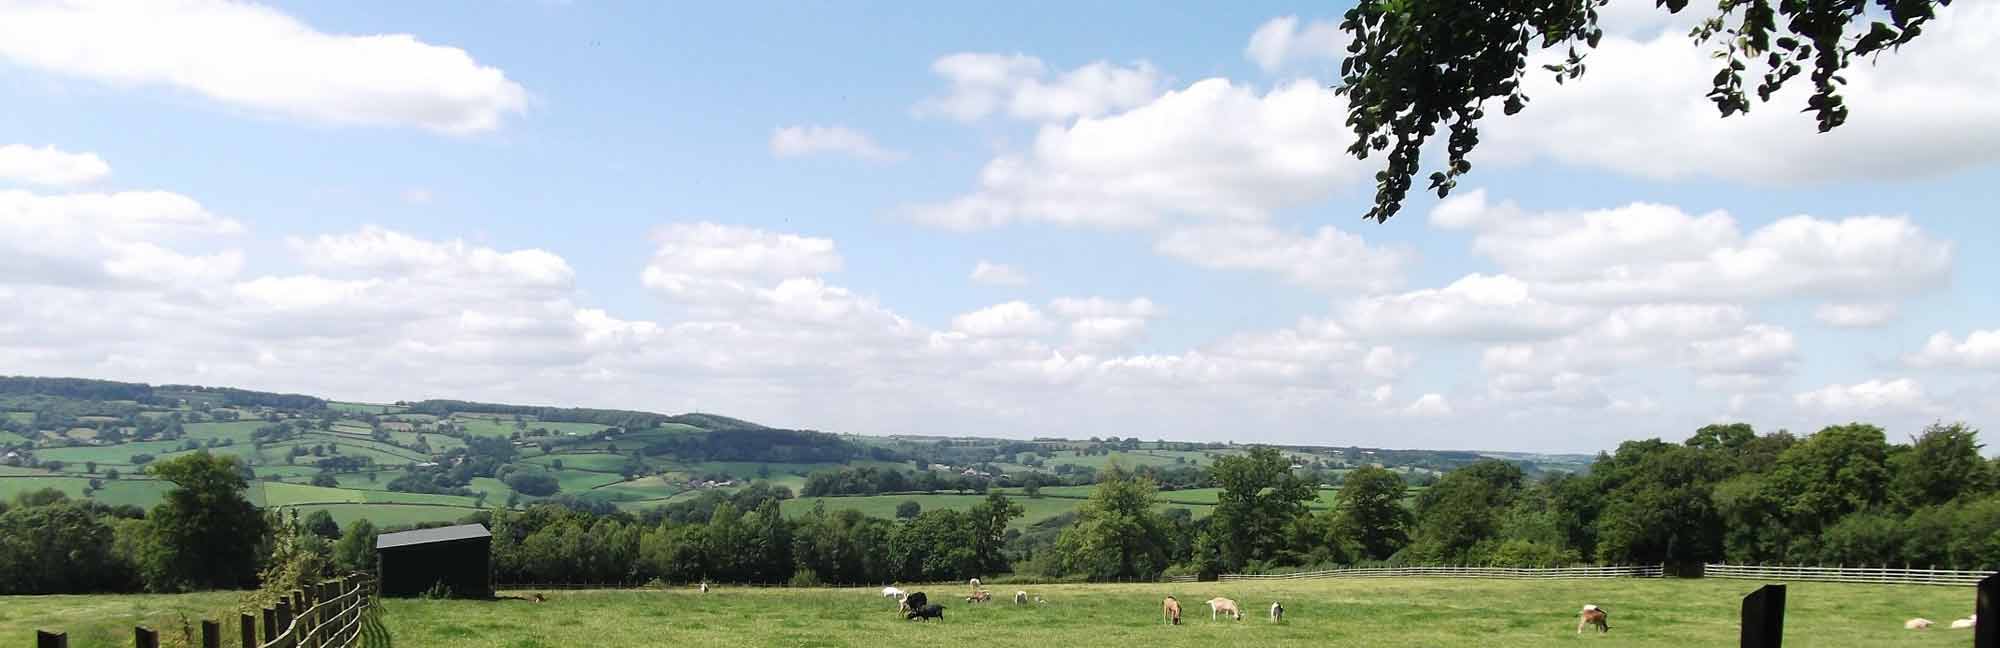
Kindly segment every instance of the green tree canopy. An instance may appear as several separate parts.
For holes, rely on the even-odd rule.
[[[1392,471],[1372,466],[1366,466],[1347,473],[1337,497],[1338,507],[1334,513],[1332,529],[1337,536],[1335,542],[1352,541],[1361,548],[1363,557],[1373,560],[1385,560],[1401,549],[1409,541],[1408,530],[1414,520],[1414,514],[1401,503],[1407,489],[1401,476]]]
[[[1277,448],[1253,447],[1246,455],[1220,457],[1210,467],[1211,478],[1222,490],[1208,524],[1205,545],[1219,569],[1239,570],[1253,560],[1270,560],[1286,549],[1287,527],[1307,510],[1307,504],[1318,496],[1314,485],[1292,473],[1291,462]]]
[[[1560,83],[1584,74],[1586,54],[1600,43],[1599,10],[1612,0],[1362,0],[1346,13],[1339,27],[1352,37],[1336,91],[1348,99],[1348,123],[1357,137],[1347,151],[1359,158],[1388,151],[1367,218],[1384,221],[1398,213],[1420,167],[1421,148],[1442,129],[1449,129],[1444,169],[1431,174],[1429,188],[1443,198],[1472,167],[1468,157],[1479,141],[1478,123],[1493,100],[1509,116],[1523,109],[1529,100],[1522,89],[1532,49],[1567,48],[1562,61],[1542,66]],[[1849,111],[1838,90],[1846,81],[1840,74],[1853,60],[1896,48],[1918,37],[1943,0],[1719,0],[1714,13],[1690,34],[1696,43],[1714,43],[1719,66],[1708,95],[1724,118],[1751,110],[1744,77],[1755,65],[1762,73],[1753,90],[1761,102],[1804,71],[1814,87],[1803,108],[1816,118],[1821,133],[1842,125]],[[1688,0],[1655,0],[1656,6],[1675,14],[1688,7]]]
[[[238,457],[197,452],[151,463],[146,472],[175,485],[148,517],[162,550],[153,556],[161,562],[146,567],[148,589],[159,591],[217,588],[244,588],[257,582],[258,546],[266,534],[267,520],[243,494],[246,487]]]
[[[1102,474],[1103,479],[1077,512],[1076,522],[1061,533],[1054,548],[1056,571],[1066,575],[1082,575],[1092,580],[1118,580],[1150,578],[1159,574],[1168,566],[1171,541],[1168,521],[1152,509],[1157,489],[1152,479],[1137,476],[1115,466]]]

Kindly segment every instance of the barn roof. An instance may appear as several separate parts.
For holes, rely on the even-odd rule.
[[[490,537],[490,532],[481,524],[460,525],[383,534],[378,536],[376,544],[377,549]]]

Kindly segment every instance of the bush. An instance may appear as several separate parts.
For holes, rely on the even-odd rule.
[[[509,487],[523,495],[547,497],[556,494],[560,489],[559,482],[552,476],[544,473],[517,471],[508,475],[505,480]]]
[[[791,587],[798,587],[802,588],[817,587],[821,585],[821,581],[815,571],[810,568],[801,567],[795,571],[787,584]]]

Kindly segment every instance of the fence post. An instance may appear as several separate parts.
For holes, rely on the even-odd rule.
[[[1984,577],[1977,585],[1976,615],[1989,621],[1974,623],[1975,648],[2000,648],[2000,615],[2000,601],[2000,573]]]
[[[143,626],[135,626],[134,631],[134,638],[135,648],[159,648],[158,632]]]
[[[275,640],[279,631],[277,624],[276,610],[272,607],[266,607],[262,609],[262,614],[264,629],[264,643],[269,643]]]
[[[68,646],[66,633],[37,630],[36,635],[36,644],[37,648],[67,648]]]
[[[1781,648],[1786,589],[1783,584],[1768,584],[1744,597],[1742,605],[1742,619],[1740,642],[1741,648]]]
[[[202,648],[221,648],[221,627],[218,622],[205,619],[201,621],[200,640]]]
[[[256,634],[256,617],[251,614],[245,613],[239,615],[239,627],[241,638],[240,644],[242,648],[255,648],[259,645]]]

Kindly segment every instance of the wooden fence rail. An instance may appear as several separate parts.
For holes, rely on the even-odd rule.
[[[1663,578],[1665,571],[1663,565],[1646,566],[1630,566],[1531,568],[1445,566],[1428,566],[1349,568],[1279,574],[1224,574],[1219,576],[1220,581],[1277,580],[1342,578],[1394,578],[1398,577],[1510,579],[1525,580],[1610,578]]]
[[[247,648],[350,648],[361,644],[361,626],[377,599],[374,579],[365,575],[356,575],[322,583],[284,595],[275,605],[261,610],[263,632],[260,639],[257,631],[259,616],[247,613],[240,616],[240,646]],[[220,648],[223,624],[203,619],[200,625],[199,644],[205,648]],[[66,633],[37,630],[36,648],[68,648]],[[155,629],[137,625],[134,629],[134,647],[139,648],[159,648],[159,636]]]
[[[1785,581],[1812,581],[1854,583],[1964,586],[1975,586],[1983,579],[1996,573],[1991,571],[1948,570],[1931,569],[1848,567],[1765,566],[1709,564],[1703,566],[1706,577],[1780,582]]]

